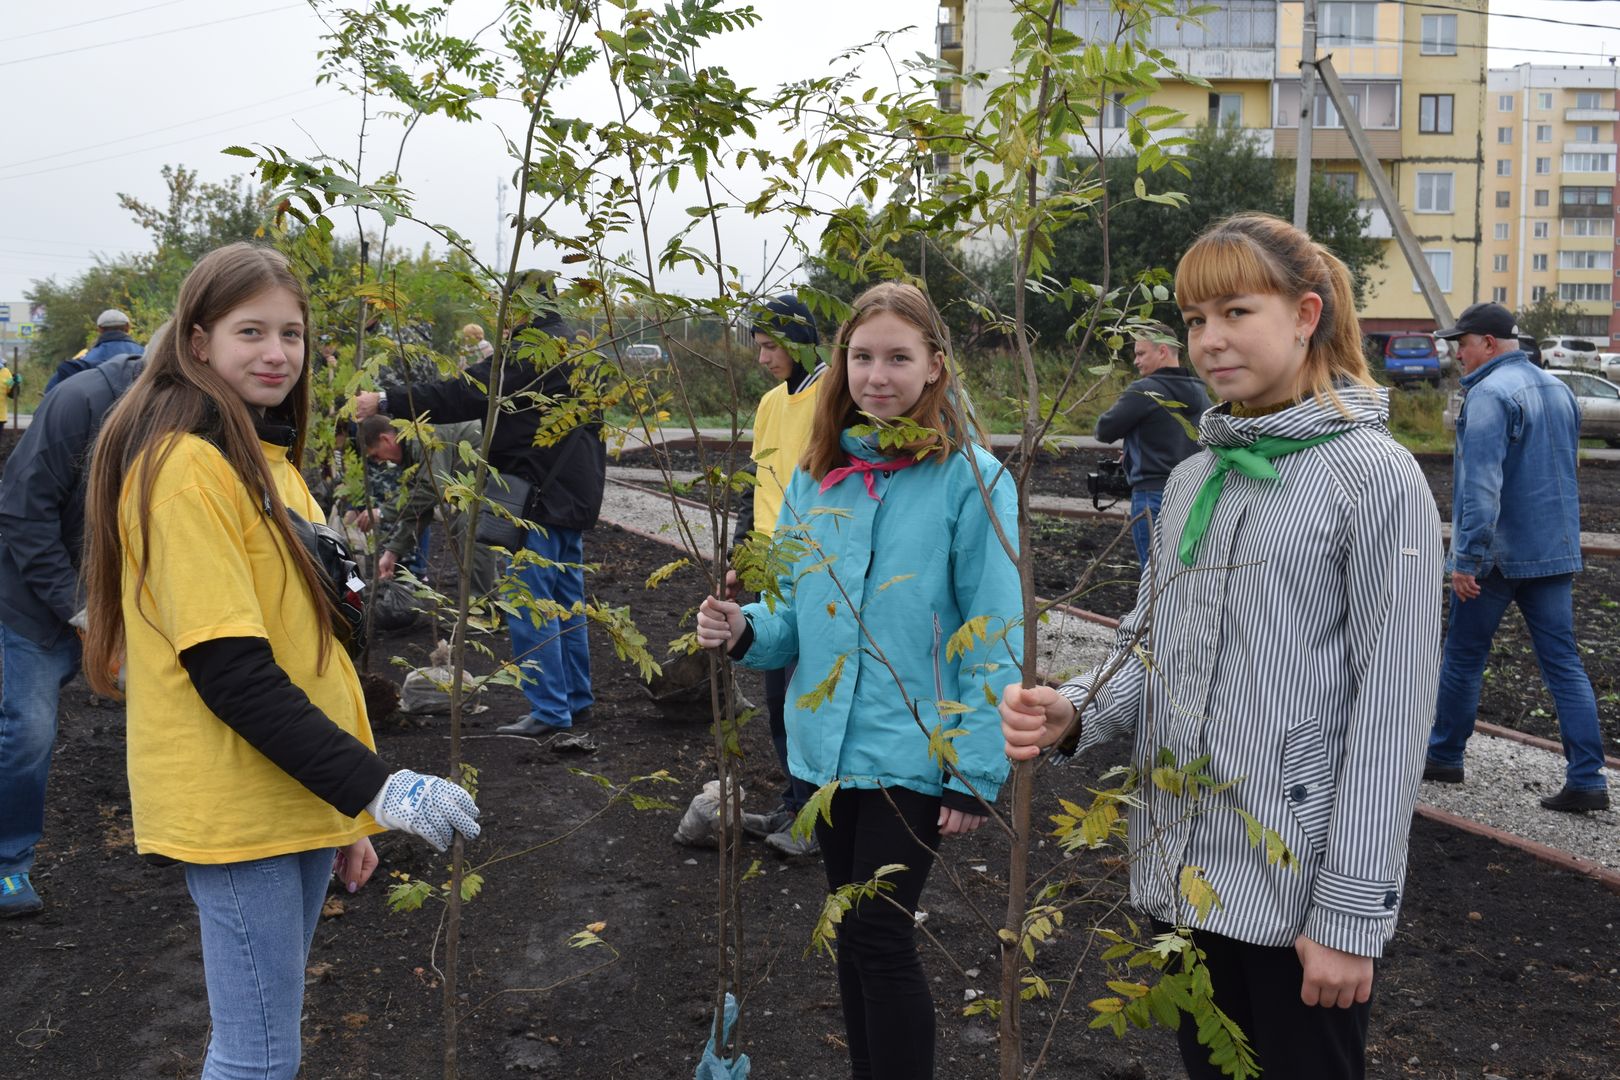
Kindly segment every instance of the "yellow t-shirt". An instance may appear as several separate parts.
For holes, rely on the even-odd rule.
[[[127,641],[128,767],[136,849],[194,863],[236,862],[349,843],[381,830],[368,814],[346,817],[278,768],[207,709],[178,658],[181,651],[199,643],[224,637],[257,637],[269,640],[276,662],[321,711],[344,731],[375,748],[356,671],[340,644],[332,643],[324,672],[317,670],[319,640],[330,632],[268,519],[218,448],[197,436],[182,436],[154,480],[148,529],[151,559],[138,599],[136,581],[142,542],[133,483],[126,485],[121,502],[120,533],[125,553],[122,606]],[[319,508],[282,446],[261,444],[284,504],[310,520],[320,520]]]
[[[807,449],[812,432],[816,401],[821,383],[819,379],[796,394],[789,394],[785,381],[774,387],[761,398],[754,421],[751,457],[756,463],[757,482],[754,494],[754,528],[763,531],[774,529],[780,512],[785,490],[794,470]],[[775,451],[762,459],[761,455],[770,448]]]

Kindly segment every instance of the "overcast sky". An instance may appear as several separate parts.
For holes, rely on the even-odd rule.
[[[181,162],[213,180],[243,172],[244,161],[219,154],[229,143],[268,143],[306,154],[323,151],[352,160],[360,113],[358,100],[315,81],[322,25],[305,3],[288,0],[67,0],[56,3],[8,3],[0,39],[0,95],[9,119],[0,167],[0,301],[21,299],[34,278],[68,278],[92,265],[96,254],[146,250],[150,239],[117,204],[120,190],[153,202],[162,198],[161,165]],[[932,51],[937,5],[926,0],[757,0],[761,25],[730,37],[708,57],[744,84],[764,87],[827,72],[833,55],[882,31],[917,27],[896,42],[895,52]],[[402,170],[425,218],[451,223],[475,241],[483,257],[495,254],[498,179],[511,173],[495,128],[429,119],[410,137]],[[1620,54],[1620,1],[1496,0],[1490,22],[1491,45],[1490,64],[1603,64],[1605,49]],[[726,237],[728,257],[757,283],[764,245],[781,237],[769,224],[736,221]],[[561,108],[587,116],[602,107],[600,80],[588,77]],[[385,120],[372,122],[371,162],[394,155],[401,126]],[[499,6],[487,0],[460,0],[455,26],[470,32]],[[1504,17],[1512,13],[1598,24],[1606,29],[1578,28]],[[701,200],[684,192],[666,200],[672,228],[681,207]],[[420,244],[426,235],[406,228],[393,234],[402,243]],[[1589,55],[1535,54],[1528,49],[1591,51]],[[887,68],[875,61],[866,69],[874,79],[886,79]],[[672,282],[678,289],[704,287],[691,276]],[[352,231],[352,215],[337,219],[341,230]],[[525,264],[556,265],[541,254]],[[792,265],[783,265],[774,276],[791,276]]]

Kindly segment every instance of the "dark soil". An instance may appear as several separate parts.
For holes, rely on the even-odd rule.
[[[605,808],[606,792],[578,768],[622,782],[663,769],[676,779],[661,794],[681,806],[713,772],[713,745],[704,708],[655,706],[600,634],[594,636],[596,754],[566,756],[532,740],[494,735],[493,728],[523,711],[514,690],[492,690],[489,711],[471,720],[465,756],[478,767],[485,836],[470,848],[488,883],[464,916],[458,1013],[462,1077],[678,1078],[691,1075],[707,1034],[715,960],[715,853],[672,843],[678,812]],[[94,701],[78,681],[64,692],[58,748],[36,880],[49,906],[38,918],[0,923],[0,1032],[8,1076],[66,1078],[196,1077],[208,1027],[194,912],[178,869],[150,867],[132,853],[121,710]],[[1553,1078],[1575,1080],[1620,1076],[1620,901],[1600,887],[1483,840],[1417,820],[1401,929],[1379,970],[1370,1042],[1373,1076]],[[440,910],[387,914],[383,896],[394,873],[444,880],[444,862],[417,840],[391,833],[376,841],[383,865],[369,888],[335,900],[317,935],[309,972],[303,1076],[313,1078],[437,1078],[441,1073]],[[846,1077],[841,1021],[830,961],[805,952],[824,889],[819,865],[784,864],[750,841],[762,872],[744,886],[748,984],[740,1034],[760,1080]],[[996,1074],[994,1027],[960,1016],[965,989],[996,993],[996,943],[967,903],[994,914],[1005,848],[991,828],[948,846],[923,901],[938,945],[922,946],[939,1012],[939,1076],[975,1080]],[[588,538],[587,557],[602,564],[590,587],[603,601],[630,606],[651,642],[674,637],[706,583],[690,568],[653,593],[642,585],[669,549],[610,528]],[[1181,1075],[1169,1034],[1135,1031],[1124,1041],[1087,1029],[1084,1010],[1062,1021],[1043,1076],[1151,1079]],[[442,772],[447,763],[446,719],[380,721],[380,751],[395,765]],[[1041,974],[1065,980],[1087,940],[1082,928],[1120,898],[1120,884],[1102,883],[1097,907],[1072,911],[1064,937],[1041,955]],[[1118,743],[1066,770],[1042,773],[1037,822],[1125,754]],[[749,805],[769,809],[779,784],[762,721],[743,732]],[[381,649],[419,661],[431,637],[425,630],[383,639]],[[1488,707],[1507,713],[1503,687],[1528,681],[1511,665],[1487,686]],[[570,936],[598,920],[610,948],[570,949]],[[1101,996],[1104,973],[1088,960],[1074,1002]],[[1044,1034],[1051,1010],[1035,1009],[1027,1028]],[[1104,877],[1109,864],[1091,860],[1085,872]],[[759,698],[756,677],[744,675],[744,691]],[[399,678],[379,656],[375,670]]]

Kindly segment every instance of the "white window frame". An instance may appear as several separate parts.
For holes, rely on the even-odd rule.
[[[1537,108],[1541,110],[1550,110],[1553,106],[1553,93],[1543,91],[1537,93]]]
[[[1549,157],[1537,157],[1535,160],[1535,175],[1551,175],[1552,171],[1552,159]]]
[[[1510,240],[1510,223],[1500,222],[1493,225],[1493,239],[1503,241]]]
[[[1498,111],[1505,112],[1509,112],[1513,111],[1513,96],[1510,94],[1498,95]]]
[[[1602,101],[1602,95],[1596,91],[1577,91],[1576,96],[1576,103],[1574,107],[1578,109],[1598,109],[1603,108]]]
[[[1599,135],[1599,125],[1595,123],[1579,124],[1574,126],[1574,142],[1581,143],[1597,143],[1605,140],[1601,139]]]
[[[1442,293],[1451,293],[1453,285],[1453,253],[1451,249],[1424,249],[1423,255]],[[1414,276],[1413,283],[1413,293],[1421,292],[1421,287]]]
[[[1566,152],[1562,158],[1562,168],[1564,172],[1573,172],[1612,173],[1615,169],[1615,155],[1610,153]]]
[[[1535,130],[1535,141],[1538,143],[1548,143],[1552,142],[1552,125],[1548,124],[1537,124]]]
[[[1566,302],[1607,302],[1612,300],[1612,284],[1608,282],[1560,282],[1558,286],[1558,295],[1560,300]]]
[[[1561,235],[1567,237],[1612,237],[1614,233],[1614,220],[1608,217],[1599,218],[1562,218]]]
[[[1508,288],[1499,286],[1492,289],[1492,302],[1504,305],[1507,301]]]
[[[1531,255],[1531,272],[1544,272],[1548,270],[1548,255],[1545,253],[1536,253]]]
[[[1421,16],[1420,31],[1420,55],[1453,56],[1457,54],[1457,18],[1455,14],[1425,14]]]
[[[1542,301],[1547,295],[1547,287],[1542,285],[1536,285],[1531,287],[1531,299],[1532,303]]]
[[[1550,206],[1550,189],[1535,189],[1534,193],[1533,206],[1543,208]]]
[[[1532,223],[1532,239],[1546,239],[1550,237],[1550,222],[1546,221],[1536,221]]]
[[[1499,126],[1497,129],[1497,143],[1500,145],[1511,145],[1513,128],[1510,126]]]
[[[1562,270],[1613,270],[1613,251],[1606,249],[1592,249],[1560,250],[1558,268]]]
[[[1496,161],[1496,175],[1500,177],[1511,177],[1511,159],[1503,158]]]
[[[1323,0],[1318,10],[1318,33],[1326,48],[1334,46],[1373,45],[1377,43],[1377,4],[1358,0]],[[1349,26],[1337,29],[1332,23],[1345,18]]]
[[[1449,171],[1417,171],[1416,176],[1415,212],[1422,214],[1455,214],[1455,173]],[[1425,197],[1427,193],[1427,206]]]
[[[1506,254],[1495,254],[1492,258],[1492,272],[1499,273],[1507,272],[1509,268],[1509,256]]]
[[[1503,209],[1511,208],[1511,196],[1509,191],[1497,191],[1495,194],[1495,207]]]

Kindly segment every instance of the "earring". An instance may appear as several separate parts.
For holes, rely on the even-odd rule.
[[[926,380],[926,385],[932,385],[937,381],[937,376],[931,377]]]
[[[1306,337],[1302,334],[1296,335],[1296,344],[1300,347],[1304,347],[1306,344]]]

